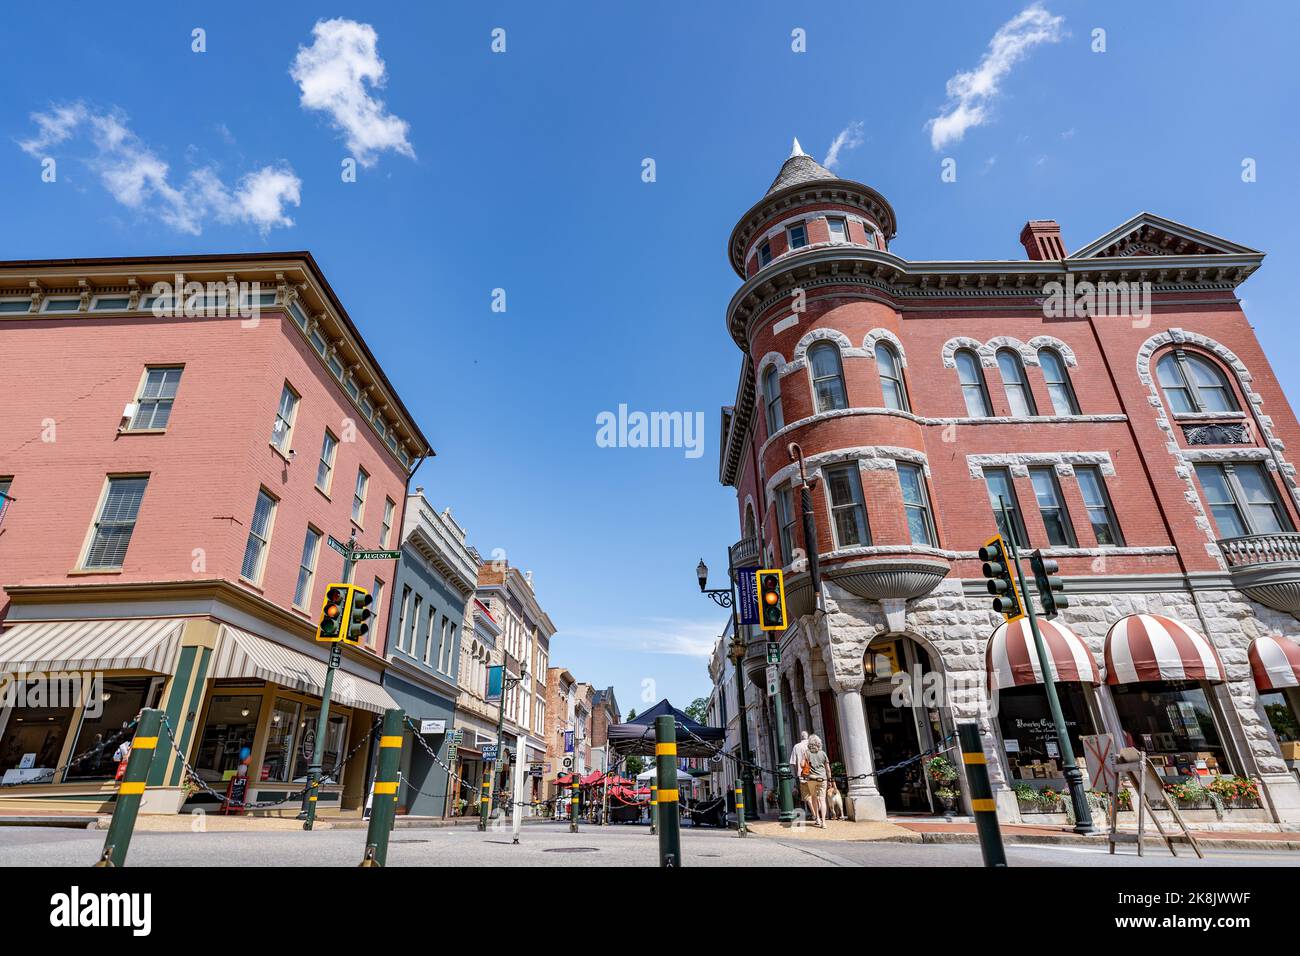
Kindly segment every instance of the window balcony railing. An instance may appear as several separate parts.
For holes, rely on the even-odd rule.
[[[1234,586],[1240,589],[1246,596],[1263,605],[1285,613],[1300,615],[1300,533],[1283,532],[1244,536],[1219,540],[1217,544],[1227,564]]]
[[[729,560],[731,571],[745,567],[761,567],[761,561],[758,538],[749,537],[740,540],[729,548]]]
[[[1217,543],[1230,569],[1277,563],[1300,563],[1300,533],[1289,532],[1251,535],[1221,540]]]

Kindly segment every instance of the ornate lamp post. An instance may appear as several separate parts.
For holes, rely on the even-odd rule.
[[[742,665],[746,652],[746,645],[740,634],[736,610],[734,577],[731,578],[731,587],[727,589],[711,589],[707,588],[708,568],[702,558],[696,568],[700,590],[719,606],[732,611],[732,639],[728,649],[728,656],[733,662],[737,680],[737,700],[739,712],[741,743],[742,778],[744,787],[744,800],[747,807],[754,808],[751,813],[755,814],[759,812],[754,784],[754,778],[747,723],[747,712],[745,698],[745,679]]]

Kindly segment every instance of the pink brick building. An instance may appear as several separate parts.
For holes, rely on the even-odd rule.
[[[409,473],[432,451],[309,253],[0,263],[0,325],[8,361],[6,414],[0,422],[0,489],[9,495],[0,525],[0,672],[18,687],[25,671],[72,670],[102,674],[107,700],[90,706],[7,707],[0,711],[0,771],[6,772],[6,798],[75,800],[80,807],[111,795],[112,761],[94,749],[121,736],[121,726],[142,706],[162,706],[199,776],[220,790],[242,759],[248,761],[254,799],[296,790],[312,740],[327,647],[313,640],[324,588],[342,574],[342,558],[328,546],[329,536],[370,548],[398,548]],[[327,770],[364,738],[376,713],[392,700],[382,688],[386,611],[395,561],[358,563],[353,582],[372,590],[379,609],[366,647],[347,647],[335,692],[325,763]],[[160,809],[180,806],[182,769],[170,758],[155,762],[148,799]],[[321,799],[325,808],[359,803],[364,748]],[[169,310],[165,286],[184,275],[190,307]]]

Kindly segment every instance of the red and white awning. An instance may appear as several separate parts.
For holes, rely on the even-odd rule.
[[[1225,680],[1223,666],[1214,648],[1206,638],[1177,620],[1159,615],[1136,614],[1122,618],[1111,627],[1105,641],[1104,658],[1107,684],[1120,684],[1159,681],[1198,680],[1221,682]]]
[[[1249,647],[1248,656],[1257,689],[1267,691],[1300,686],[1300,645],[1286,637],[1261,637],[1254,640]]]
[[[990,689],[1001,689],[1043,683],[1042,670],[1031,630],[1025,618],[997,627],[987,646],[986,660]],[[1054,682],[1075,681],[1098,684],[1102,681],[1095,660],[1082,639],[1062,624],[1049,620],[1040,620],[1039,628],[1050,657]]]

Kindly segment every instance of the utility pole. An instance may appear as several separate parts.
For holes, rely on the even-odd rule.
[[[733,566],[733,555],[728,549],[728,564],[729,589],[711,589],[707,587],[708,569],[702,558],[697,566],[697,576],[701,591],[721,607],[731,609],[733,636],[727,655],[732,659],[737,675],[738,705],[740,712],[740,721],[742,776],[747,800],[756,805],[756,796],[746,715],[745,690],[745,679],[743,665],[747,641],[740,636],[736,578],[736,570]]]

